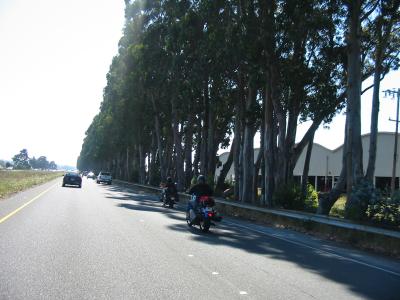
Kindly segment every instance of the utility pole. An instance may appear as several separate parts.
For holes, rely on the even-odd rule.
[[[395,98],[396,95],[397,97],[397,101],[396,118],[395,123],[396,121],[395,138],[394,144],[393,165],[392,169],[391,188],[391,196],[393,196],[395,189],[396,170],[397,160],[397,154],[398,134],[399,114],[400,91],[398,88],[396,92],[396,90],[388,90],[384,91],[385,97],[389,96],[390,97]]]

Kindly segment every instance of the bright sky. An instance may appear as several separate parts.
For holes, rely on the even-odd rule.
[[[0,0],[0,159],[9,160],[22,149],[26,148],[30,157],[45,155],[49,161],[54,160],[57,164],[75,166],[77,158],[80,152],[85,132],[99,110],[106,78],[113,56],[117,54],[118,42],[121,37],[124,23],[124,0],[37,0],[33,1],[21,0]]]
[[[86,131],[94,116],[98,113],[107,74],[113,56],[117,54],[118,42],[121,36],[124,22],[124,0],[37,0],[33,1],[21,0],[0,0],[0,159],[9,160],[23,148],[28,149],[29,157],[45,155],[49,161],[53,160],[59,165],[75,166]],[[314,141],[332,149],[338,147],[344,142],[344,116],[337,116],[329,129],[318,129]],[[379,131],[394,131],[395,123],[388,121],[388,117],[395,118],[396,100],[381,98]],[[362,133],[369,133],[372,91],[363,96],[362,123]],[[382,90],[400,87],[400,72],[392,72],[382,84]],[[298,133],[299,138],[304,134],[306,126],[301,126]]]
[[[378,131],[395,132],[395,122],[389,120],[389,118],[396,119],[396,110],[397,98],[385,97],[383,90],[391,90],[400,88],[400,71],[393,71],[385,76],[384,80],[381,82],[380,105],[378,124]],[[333,119],[332,123],[328,124],[329,128],[327,129],[320,126],[315,135],[314,142],[318,143],[330,149],[334,149],[342,145],[344,141],[345,119],[343,112]],[[372,104],[372,97],[373,89],[370,89],[362,95],[361,110],[361,116],[362,120],[361,127],[362,134],[370,133],[370,123]],[[310,125],[310,121],[299,126],[296,142],[299,141],[303,136]],[[372,77],[363,83],[363,89],[371,85],[372,83]]]

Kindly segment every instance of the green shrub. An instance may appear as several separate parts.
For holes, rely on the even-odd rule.
[[[318,193],[315,189],[313,185],[309,184],[307,186],[307,192],[304,205],[304,210],[310,212],[314,213],[317,211],[318,205]]]
[[[303,198],[301,193],[301,189],[300,185],[292,182],[292,183],[283,184],[277,187],[274,192],[273,196],[273,200],[275,204],[279,205],[286,209],[303,210],[305,205],[305,202]]]
[[[335,217],[344,218],[345,207],[347,200],[347,196],[345,195],[343,195],[339,197],[339,198],[332,207],[329,214],[330,215]]]
[[[378,201],[379,201],[380,195],[379,191],[375,189],[372,183],[366,180],[361,180],[358,185],[354,186],[352,190],[351,196],[348,200],[345,207],[345,218],[358,221],[367,220],[367,210],[369,205]]]
[[[214,178],[212,175],[207,175],[206,178],[206,183],[209,184],[212,189],[215,189],[215,185]]]
[[[400,191],[396,191],[392,197],[381,197],[377,199],[369,204],[366,213],[368,219],[375,223],[378,223],[382,225],[394,226],[399,227],[400,225]]]

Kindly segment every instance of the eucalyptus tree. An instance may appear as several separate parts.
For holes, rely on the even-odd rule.
[[[379,23],[382,22],[379,11],[383,3],[377,0],[366,0],[362,1],[343,1],[346,17],[345,27],[343,33],[346,44],[346,71],[345,75],[346,81],[346,123],[342,170],[337,183],[327,197],[323,197],[317,212],[328,215],[331,208],[340,195],[347,189],[348,200],[346,204],[346,211],[350,211],[354,207],[359,205],[358,201],[353,197],[352,188],[358,185],[364,177],[364,171],[362,157],[361,128],[360,103],[362,91],[361,86],[362,82],[378,72],[378,76],[374,80],[373,86],[379,91],[379,83],[385,74],[398,63],[398,50],[391,47],[383,48],[385,55],[379,58],[376,51],[383,45],[376,26],[380,27]],[[371,117],[372,121],[372,134],[369,164],[367,175],[367,179],[373,174],[376,149],[374,145],[377,128],[377,101],[375,101]],[[385,4],[396,9],[387,11],[387,19],[396,18],[398,11],[398,6],[395,1],[390,4]],[[393,42],[397,40],[394,27],[391,32],[390,26],[385,28],[389,31],[388,36],[394,36]],[[379,75],[379,67],[383,73]],[[371,24],[370,18],[374,19]]]
[[[226,144],[227,138],[233,114],[231,97],[232,93],[232,71],[231,54],[235,46],[230,43],[230,37],[227,31],[231,20],[231,9],[229,1],[209,1],[199,1],[196,6],[200,28],[198,32],[198,41],[195,45],[197,49],[196,53],[197,61],[194,65],[194,70],[197,74],[191,76],[201,84],[196,89],[200,91],[201,99],[198,108],[198,117],[201,130],[197,134],[200,145],[200,172],[206,175],[209,181],[213,181],[217,162],[216,155],[219,147]]]
[[[392,1],[379,1],[377,7],[377,12],[371,17],[367,18],[366,23],[367,23],[365,33],[368,37],[369,45],[372,49],[369,55],[374,67],[374,72],[371,120],[369,154],[368,164],[365,176],[368,181],[373,182],[375,169],[378,125],[379,106],[380,82],[387,73],[392,69],[398,68],[399,60],[399,46],[400,38],[398,33],[400,29],[400,14],[399,10],[400,0]]]
[[[26,170],[31,169],[31,165],[29,163],[29,158],[27,149],[22,149],[18,154],[14,155],[12,159],[13,161],[13,168],[16,169]]]
[[[243,102],[237,106],[243,108],[241,123],[243,127],[242,134],[242,147],[240,160],[242,161],[242,176],[239,188],[241,201],[255,202],[255,193],[253,184],[254,172],[254,137],[260,117],[258,106],[258,100],[260,96],[261,59],[262,45],[260,39],[260,29],[257,17],[257,6],[251,1],[248,2],[239,2],[239,30],[240,37],[238,45],[239,58],[238,61],[238,92],[239,96],[238,101]]]
[[[157,148],[156,157],[152,157],[152,162],[158,161],[160,168],[160,176],[161,180],[165,180],[167,173],[167,157],[165,149],[166,144],[166,140],[163,134],[165,123],[163,112],[167,110],[165,101],[163,101],[165,93],[165,84],[167,76],[167,68],[165,48],[165,26],[162,19],[164,13],[160,1],[135,1],[126,7],[128,21],[128,25],[133,29],[131,35],[134,37],[129,46],[131,55],[135,63],[131,67],[134,74],[130,82],[132,86],[136,91],[134,99],[143,103],[152,109],[153,127],[152,133],[155,137]],[[141,130],[143,128],[136,128]],[[151,119],[150,115],[147,116]]]
[[[382,75],[394,65],[397,57],[393,45],[397,37],[393,33],[397,25],[395,19],[389,21],[389,4],[376,0],[361,1],[321,0],[290,1],[276,0],[244,1],[233,0],[227,1],[204,0],[197,1],[150,1],[126,1],[124,34],[120,41],[119,50],[111,65],[99,114],[94,119],[87,132],[78,164],[110,168],[120,177],[141,182],[148,180],[154,184],[170,175],[176,177],[180,190],[188,186],[193,175],[201,172],[212,182],[217,162],[216,155],[219,148],[231,147],[229,158],[217,183],[219,190],[232,163],[235,171],[235,192],[237,199],[254,202],[259,167],[263,164],[264,200],[270,206],[275,186],[289,183],[293,178],[293,170],[303,149],[312,143],[315,131],[320,125],[329,123],[335,114],[348,104],[348,123],[355,122],[353,126],[347,126],[345,163],[340,181],[343,186],[348,178],[345,173],[362,169],[359,163],[360,153],[355,142],[359,141],[357,114],[361,81],[374,73],[372,53],[365,50],[367,44],[378,45],[373,39],[382,41]],[[254,134],[261,127],[262,134],[262,151],[254,164],[253,144]],[[298,122],[311,121],[312,125],[299,143],[295,143]],[[382,34],[378,23],[373,20],[382,14]],[[364,42],[361,38],[360,29],[368,28]],[[372,21],[360,28],[363,18]],[[379,2],[383,14],[376,12]],[[353,26],[351,22],[353,16],[358,23]],[[332,201],[322,201],[327,208]]]
[[[268,205],[272,205],[272,195],[275,187],[289,183],[292,179],[294,168],[301,153],[306,145],[312,140],[314,133],[321,123],[330,121],[332,117],[342,106],[344,99],[339,95],[342,88],[341,42],[337,39],[338,31],[335,27],[336,22],[339,18],[337,10],[338,4],[334,1],[310,1],[297,2],[275,1],[260,1],[260,9],[265,65],[265,99],[264,103],[265,137],[264,153],[265,165],[265,197]],[[311,120],[312,124],[299,143],[295,144],[298,120],[299,121]]]

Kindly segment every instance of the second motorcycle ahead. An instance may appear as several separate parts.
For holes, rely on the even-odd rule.
[[[160,199],[163,203],[163,207],[169,206],[167,207],[172,208],[173,208],[175,203],[179,201],[179,197],[177,187],[176,189],[176,184],[173,182],[171,177],[167,177],[167,183],[162,185],[162,191]]]
[[[163,191],[161,196],[161,200],[163,203],[163,207],[167,207],[168,206],[169,208],[173,208],[175,203],[176,202],[178,201],[177,196],[177,194],[171,194],[167,192],[169,191]]]

